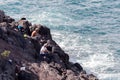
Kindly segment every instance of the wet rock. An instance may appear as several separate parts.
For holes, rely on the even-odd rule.
[[[80,72],[84,69],[82,67],[79,63],[75,63],[74,66],[78,69],[76,70]]]
[[[98,80],[98,78],[92,74],[89,74],[88,77],[89,80]]]
[[[88,77],[88,76],[85,70],[84,70],[80,72],[80,79],[83,80],[89,80]]]

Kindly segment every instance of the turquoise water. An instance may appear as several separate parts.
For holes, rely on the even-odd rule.
[[[53,38],[65,51],[67,53],[70,55],[70,61],[75,62],[79,62],[84,68],[84,69],[88,71],[88,73],[94,73],[101,80],[120,80],[120,29],[120,1],[118,0],[28,0],[0,0],[0,9],[4,10],[7,14],[18,20],[22,17],[26,17],[27,19],[33,23],[42,24],[48,26],[51,30],[51,31]]]

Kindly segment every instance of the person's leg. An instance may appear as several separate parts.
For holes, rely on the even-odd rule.
[[[45,54],[40,54],[39,56],[39,60],[42,61],[44,61]]]

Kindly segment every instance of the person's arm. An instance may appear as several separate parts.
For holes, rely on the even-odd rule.
[[[43,53],[47,53],[48,52],[46,48],[47,44],[45,44],[41,47],[40,54]]]
[[[31,35],[31,37],[34,37],[36,35],[36,31],[33,31]]]

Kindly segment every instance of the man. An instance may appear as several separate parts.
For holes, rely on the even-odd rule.
[[[32,32],[31,37],[34,37],[39,35],[39,28],[37,28]]]
[[[51,61],[53,57],[51,53],[52,53],[52,46],[48,45],[48,43],[45,43],[40,50],[40,59],[44,61],[51,62]]]

